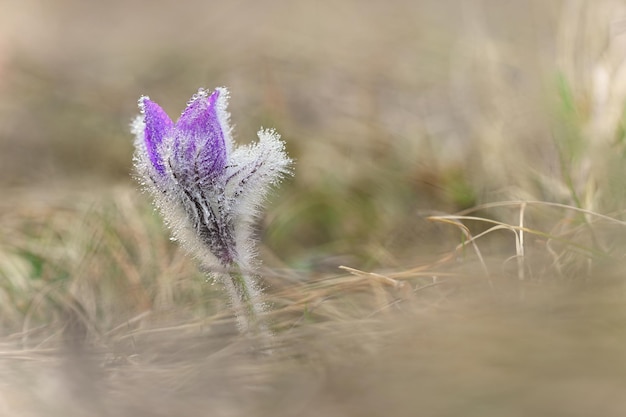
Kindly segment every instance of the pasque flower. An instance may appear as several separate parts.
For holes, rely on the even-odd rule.
[[[260,291],[253,273],[255,249],[251,230],[254,219],[269,189],[288,173],[292,161],[286,155],[283,142],[273,129],[261,129],[258,133],[258,142],[244,146],[234,146],[227,108],[228,92],[225,88],[218,88],[211,92],[201,89],[191,99],[177,121],[173,122],[159,105],[145,96],[139,99],[141,114],[133,123],[132,130],[135,135],[135,149],[134,162],[141,181],[153,196],[174,237],[199,259],[206,268],[226,286],[237,314],[240,328],[243,332],[254,326],[263,305],[257,301]]]

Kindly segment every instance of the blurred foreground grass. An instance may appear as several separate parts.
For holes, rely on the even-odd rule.
[[[14,416],[383,415],[623,415],[625,368],[625,195],[626,11],[621,1],[570,2],[422,1],[312,3],[279,1],[214,3],[189,1],[186,8],[166,2],[116,1],[87,6],[75,0],[48,2],[29,0],[3,14],[0,69],[0,415]],[[172,242],[154,210],[129,177],[132,146],[128,126],[140,94],[149,94],[174,116],[195,88],[229,85],[236,138],[245,142],[260,125],[277,127],[296,162],[296,174],[275,193],[258,228],[270,321],[277,338],[272,356],[252,355],[249,340],[236,334],[225,297]]]

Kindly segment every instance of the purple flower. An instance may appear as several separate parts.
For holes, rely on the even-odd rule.
[[[158,104],[145,97],[139,99],[141,114],[135,121],[132,129],[135,136],[135,165],[143,183],[152,193],[159,208],[176,238],[207,265],[226,270],[235,266],[241,269],[249,268],[254,252],[251,236],[251,226],[258,209],[269,189],[288,173],[292,161],[287,157],[280,136],[273,130],[261,129],[258,133],[259,141],[251,145],[234,147],[227,109],[228,91],[224,88],[218,88],[211,93],[201,89],[191,99],[175,124]]]

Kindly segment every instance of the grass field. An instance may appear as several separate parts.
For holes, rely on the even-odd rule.
[[[626,283],[623,263],[626,252],[626,5],[620,1],[421,1],[215,2],[28,0],[4,4],[0,27],[0,416],[523,416],[622,416],[626,410]],[[229,86],[236,141],[247,144],[260,126],[277,128],[295,162],[294,175],[273,192],[257,227],[266,318],[273,333],[272,354],[259,353],[255,339],[239,335],[223,289],[201,272],[197,263],[173,242],[160,216],[132,176],[133,139],[129,129],[140,95],[147,94],[175,117],[198,87]]]

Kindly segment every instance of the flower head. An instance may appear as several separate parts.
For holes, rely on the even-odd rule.
[[[166,221],[173,230],[173,235],[206,263],[226,269],[235,266],[247,268],[254,253],[251,241],[251,223],[268,190],[288,172],[292,161],[287,157],[280,136],[273,130],[261,129],[258,133],[259,141],[251,145],[235,147],[233,142],[227,109],[228,91],[223,87],[210,92],[201,89],[189,101],[185,110],[176,122],[172,121],[159,105],[145,96],[138,101],[141,112],[133,124],[135,139],[135,166],[145,185],[151,192]]]

